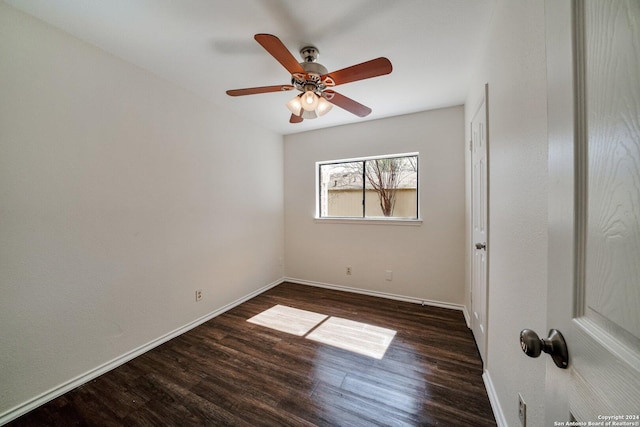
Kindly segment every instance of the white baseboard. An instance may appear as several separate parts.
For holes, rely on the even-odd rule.
[[[269,284],[244,296],[187,324],[149,342],[118,357],[49,390],[11,409],[0,415],[0,425],[3,425],[40,406],[51,400],[64,394],[131,360],[140,355],[182,334],[231,309],[268,290],[282,283],[284,279],[279,279]]]
[[[471,329],[471,318],[466,305],[464,305],[462,306],[463,316],[464,314],[466,324],[469,329]]]
[[[394,294],[383,292],[350,287],[325,283],[293,278],[291,277],[285,277],[283,282],[288,282],[305,285],[330,289],[361,294],[377,297],[396,300],[424,305],[426,305],[462,311],[468,326],[470,325],[470,318],[465,305],[449,303]]]
[[[489,372],[485,370],[482,376],[489,399],[493,412],[498,427],[508,427],[507,421],[503,412],[490,376]]]

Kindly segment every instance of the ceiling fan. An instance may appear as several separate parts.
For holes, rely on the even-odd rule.
[[[255,34],[254,39],[290,72],[291,76],[291,84],[229,90],[225,92],[231,96],[241,96],[272,92],[289,91],[295,89],[302,92],[287,103],[287,108],[292,112],[289,123],[299,123],[306,119],[313,119],[326,114],[334,104],[360,117],[364,117],[371,113],[371,109],[329,88],[338,85],[388,74],[392,72],[392,63],[386,58],[382,57],[345,68],[329,73],[326,68],[316,61],[319,53],[318,49],[312,46],[305,47],[299,51],[304,61],[299,63],[284,45],[278,37],[268,34]]]

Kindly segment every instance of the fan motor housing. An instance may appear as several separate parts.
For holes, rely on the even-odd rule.
[[[316,74],[320,76],[328,73],[328,69],[321,64],[316,62],[302,62],[300,64],[307,73]]]
[[[306,46],[300,50],[300,55],[303,60],[300,64],[306,73],[315,74],[319,76],[327,74],[328,72],[327,68],[320,63],[316,62],[319,55],[319,51],[316,47],[312,46]]]
[[[320,94],[328,85],[332,85],[333,82],[326,82],[321,80],[321,76],[328,74],[328,69],[320,63],[316,62],[319,55],[319,51],[316,47],[310,46],[306,46],[299,51],[303,61],[299,63],[306,73],[297,73],[292,75],[292,84],[299,90],[303,92],[310,90]]]

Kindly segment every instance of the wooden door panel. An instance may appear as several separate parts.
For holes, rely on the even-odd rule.
[[[577,60],[578,140],[578,179],[587,184],[577,186],[578,242],[583,245],[578,252],[576,299],[573,384],[569,404],[576,418],[587,421],[595,420],[606,411],[617,411],[629,415],[637,411],[640,398],[640,231],[640,83],[640,4],[636,1],[615,1],[587,0],[575,4]]]
[[[547,423],[567,420],[570,415],[581,421],[602,421],[601,416],[612,415],[635,417],[640,415],[640,282],[640,78],[640,3],[635,0],[548,0],[546,4],[548,93],[550,199],[549,212],[549,251],[548,326],[564,329],[571,361],[566,373],[547,364]],[[623,418],[622,421],[636,422],[640,420]]]
[[[487,94],[488,88],[485,84],[485,90],[483,98],[471,121],[471,155],[472,205],[471,211],[472,223],[472,248],[471,308],[472,313],[471,326],[482,359],[486,361],[487,319],[487,299],[488,259],[487,254],[488,248],[487,244],[488,204],[487,133]]]
[[[600,0],[584,2],[584,60],[586,132],[588,160],[588,190],[586,231],[587,241],[585,283],[587,316],[606,327],[621,328],[637,340],[640,335],[640,223],[640,85],[640,18],[640,2],[604,2]]]

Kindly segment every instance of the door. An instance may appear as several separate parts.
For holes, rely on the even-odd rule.
[[[558,369],[548,358],[546,373],[547,425],[574,419],[587,423],[612,421],[630,423],[609,425],[640,425],[640,401],[640,3],[636,0],[546,0],[549,156],[549,269],[547,325],[560,330],[566,338],[569,354],[569,369]]]
[[[471,297],[471,326],[482,360],[486,363],[487,321],[487,269],[488,261],[487,252],[488,248],[487,244],[488,202],[487,145],[488,136],[487,129],[487,84],[482,100],[472,119],[471,124],[472,205],[471,209],[472,223],[472,254]]]

